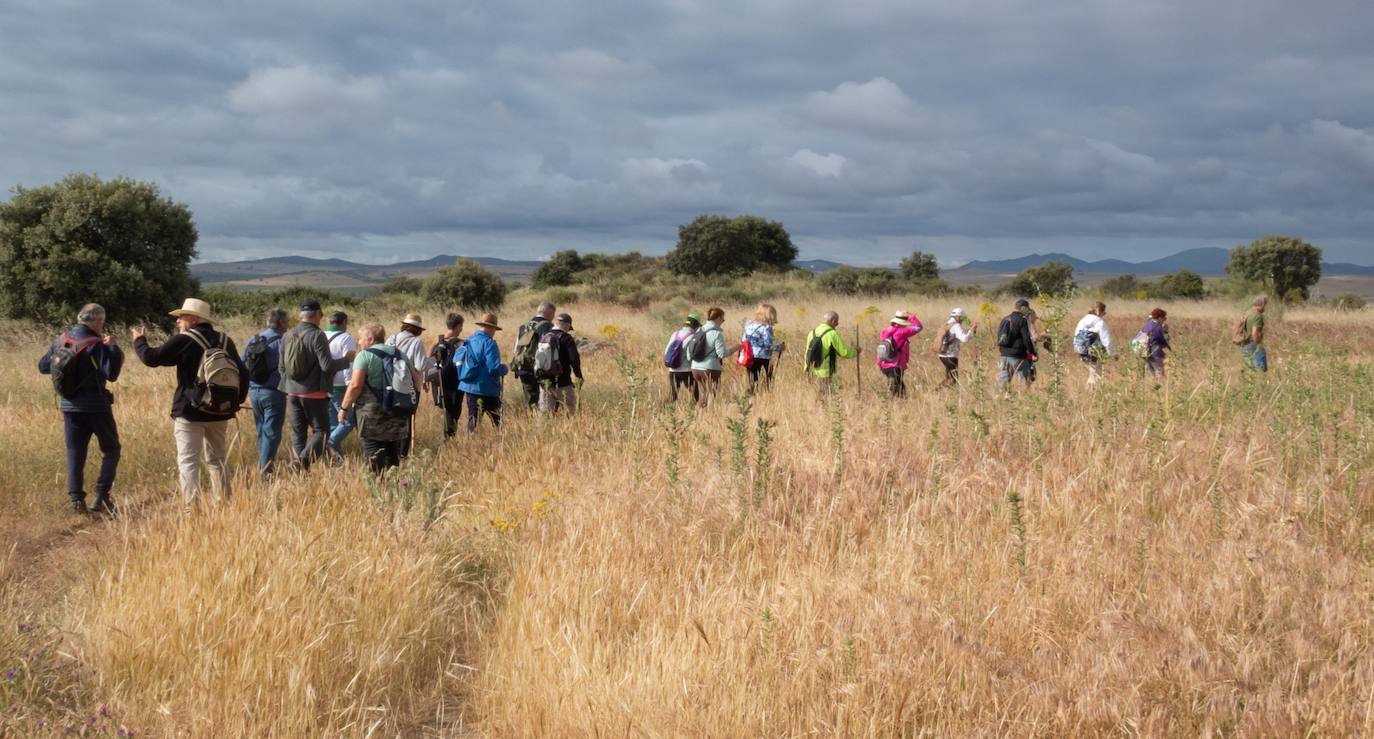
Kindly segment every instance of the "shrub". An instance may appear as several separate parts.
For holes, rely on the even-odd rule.
[[[222,316],[248,316],[259,319],[270,308],[281,307],[293,316],[305,298],[313,298],[319,301],[326,314],[337,309],[353,311],[362,309],[363,301],[347,294],[300,285],[270,291],[260,290],[250,290],[221,286],[201,290],[200,297],[210,303],[214,314]]]
[[[1158,281],[1153,292],[1159,297],[1166,299],[1178,299],[1199,300],[1205,298],[1208,292],[1202,277],[1196,273],[1185,269],[1161,277]]]
[[[680,225],[677,245],[667,257],[667,266],[675,273],[701,276],[722,275],[742,275],[761,269],[788,270],[798,253],[782,223],[748,215],[731,218],[715,215],[701,215],[688,224]]]
[[[881,296],[899,292],[904,288],[899,277],[893,271],[882,268],[857,268],[842,266],[820,275],[816,278],[816,286],[824,291],[840,295],[868,295]]]
[[[1052,295],[1067,295],[1078,287],[1073,278],[1073,267],[1065,262],[1051,261],[1042,265],[1025,269],[1007,285],[1006,291],[1017,296],[1032,296],[1041,294]]]
[[[421,292],[425,301],[431,304],[493,310],[501,307],[509,290],[508,286],[495,274],[474,260],[463,258],[456,261],[453,265],[441,268],[425,281]]]
[[[1344,293],[1336,296],[1331,300],[1331,307],[1335,310],[1345,312],[1352,312],[1364,310],[1368,302],[1362,296],[1352,293]]]
[[[574,284],[577,274],[588,267],[576,250],[565,250],[558,252],[536,269],[531,276],[531,286],[537,289],[568,286]]]
[[[417,278],[403,275],[396,277],[385,283],[379,288],[379,292],[384,295],[391,294],[419,294],[423,288],[423,282]]]

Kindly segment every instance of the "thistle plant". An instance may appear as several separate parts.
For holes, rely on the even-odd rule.
[[[772,448],[773,432],[777,423],[763,419],[757,419],[755,471],[753,485],[754,507],[758,508],[762,503],[764,496],[771,484],[773,455]]]
[[[1023,514],[1023,499],[1017,491],[1008,492],[1007,500],[1010,518],[1010,525],[1014,539],[1013,543],[1014,547],[1013,557],[1018,570],[1018,579],[1025,580],[1027,572],[1026,555],[1026,529]]]
[[[834,457],[832,475],[835,483],[839,484],[843,477],[845,465],[845,426],[844,409],[838,392],[829,395],[831,423],[831,432]]]

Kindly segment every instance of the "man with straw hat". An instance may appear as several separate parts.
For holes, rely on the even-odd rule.
[[[386,344],[394,346],[409,359],[412,367],[421,375],[423,386],[415,389],[422,391],[428,387],[430,373],[434,366],[434,361],[426,350],[421,335],[425,329],[422,316],[415,313],[409,313],[401,320],[399,330],[387,338]],[[409,455],[413,441],[413,416],[411,416],[410,432],[400,445],[400,458],[403,462]]]
[[[501,362],[499,348],[493,337],[496,331],[502,330],[494,313],[486,313],[475,325],[479,328],[458,352],[462,358],[459,362],[459,390],[464,393],[468,416],[467,431],[472,434],[476,429],[479,409],[491,419],[493,426],[499,428],[501,424],[502,392],[501,380],[509,371],[508,366]]]
[[[171,404],[179,472],[179,485],[187,513],[196,503],[200,487],[200,466],[202,459],[209,474],[211,489],[222,501],[231,497],[231,477],[227,468],[227,423],[248,396],[249,375],[232,340],[213,328],[211,306],[205,301],[188,297],[180,309],[171,311],[180,332],[158,347],[150,346],[142,326],[131,328],[134,351],[144,365],[150,367],[176,367],[177,382]],[[221,389],[230,389],[229,382],[237,382],[237,401],[225,405],[214,401],[214,394]]]
[[[333,357],[327,336],[320,327],[323,317],[321,305],[316,299],[308,298],[299,305],[300,322],[284,335],[281,346],[281,377],[279,390],[287,394],[287,415],[292,437],[292,451],[299,466],[304,470],[323,456],[330,433],[330,407],[334,375],[341,370],[349,368],[357,352],[351,350],[338,358]]]

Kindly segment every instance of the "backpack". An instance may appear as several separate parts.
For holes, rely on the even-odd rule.
[[[535,367],[535,357],[538,341],[542,338],[539,332],[540,327],[551,324],[544,319],[535,317],[521,327],[514,351],[511,365],[514,370],[524,373],[533,372]]]
[[[807,366],[814,369],[818,369],[822,367],[827,359],[822,337],[835,330],[831,327],[829,330],[812,334],[811,338],[808,344],[806,356],[807,362]]]
[[[64,399],[73,399],[83,387],[83,373],[77,371],[76,364],[85,351],[102,339],[98,337],[89,337],[79,340],[74,340],[66,333],[59,338],[60,343],[56,343],[50,359],[50,373],[54,390]],[[91,363],[94,367],[94,358]]]
[[[561,376],[563,369],[559,349],[555,341],[555,331],[550,330],[541,338],[535,352],[534,368],[536,377],[540,379],[556,379]]]
[[[682,363],[684,352],[684,338],[689,338],[691,337],[680,337],[680,330],[674,333],[664,353],[664,364],[668,369],[673,370],[677,369]]]
[[[750,341],[746,338],[742,343],[735,360],[736,364],[747,369],[752,367],[755,362],[754,353]]]
[[[1011,316],[1007,316],[1001,322],[998,329],[997,344],[1000,348],[1010,348],[1015,345],[1017,338],[1011,325],[1012,320]]]
[[[304,382],[317,367],[313,354],[305,344],[304,332],[294,330],[287,333],[283,338],[280,351],[282,368],[289,379],[296,382]]]
[[[942,334],[938,343],[938,348],[937,353],[940,355],[948,355],[954,345],[958,342],[958,338],[953,332],[950,326],[947,326]]]
[[[1248,344],[1251,339],[1251,332],[1247,330],[1248,326],[1248,314],[1241,317],[1238,322],[1234,325],[1232,333],[1232,342],[1234,345],[1241,346]]]
[[[1150,357],[1152,353],[1150,335],[1143,331],[1139,331],[1130,342],[1130,348],[1133,354],[1140,358],[1145,359]]]
[[[896,360],[899,351],[896,345],[893,337],[890,335],[879,341],[876,350],[877,359],[881,362],[892,362]]]
[[[383,390],[372,389],[381,406],[383,415],[390,417],[403,417],[413,415],[418,407],[418,396],[411,376],[411,372],[400,352],[394,349],[389,353],[373,347],[364,350],[382,360],[384,386]]]
[[[703,328],[698,330],[687,340],[691,341],[689,354],[693,362],[703,362],[707,360],[710,355],[710,343],[707,339],[710,330],[719,331],[719,329],[707,329]]]
[[[1075,352],[1082,356],[1086,357],[1090,355],[1094,347],[1102,344],[1100,336],[1097,332],[1086,329],[1076,332],[1074,337],[1073,344]]]
[[[250,339],[245,348],[245,359],[244,363],[247,368],[250,381],[258,385],[265,385],[273,370],[268,361],[267,353],[269,348],[269,341],[261,334],[256,334]]]
[[[202,349],[203,354],[197,374],[196,385],[191,401],[191,407],[205,414],[221,416],[233,416],[239,408],[240,378],[239,365],[227,350],[227,336],[221,332],[218,345],[211,345],[207,339],[195,329],[186,332]]]

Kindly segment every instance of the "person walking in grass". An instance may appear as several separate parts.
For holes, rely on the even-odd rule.
[[[363,454],[373,474],[381,474],[388,469],[399,466],[403,458],[401,446],[409,440],[411,427],[409,414],[387,414],[383,405],[384,392],[390,380],[386,371],[387,360],[403,363],[410,374],[413,388],[420,388],[422,379],[406,353],[395,346],[384,343],[385,330],[380,323],[370,322],[363,325],[359,333],[359,350],[353,360],[351,378],[336,414],[341,418],[353,413],[356,418]]]
[[[1261,295],[1255,298],[1244,320],[1243,329],[1244,342],[1240,346],[1240,353],[1247,367],[1262,373],[1266,373],[1268,368],[1267,361],[1267,351],[1264,344],[1265,336],[1265,314],[1269,300],[1267,296]]]
[[[472,334],[460,351],[459,390],[465,394],[468,433],[475,432],[480,411],[488,417],[496,429],[501,427],[502,393],[501,379],[509,372],[509,367],[500,360],[499,348],[493,337],[496,331],[502,330],[495,314],[487,313],[476,324],[480,330]]]
[[[296,464],[306,470],[324,455],[326,442],[330,435],[331,392],[335,373],[349,367],[355,356],[352,351],[336,359],[331,352],[328,339],[319,326],[324,317],[319,301],[309,297],[299,305],[299,322],[286,333],[282,340],[280,390],[287,395],[287,419],[291,432],[291,446]]]
[[[805,368],[809,377],[815,380],[821,395],[826,396],[836,389],[838,381],[838,358],[858,358],[862,352],[859,347],[847,347],[837,329],[839,322],[839,314],[833,310],[825,313],[822,322],[807,335],[806,340]]]
[[[105,335],[106,310],[94,302],[80,308],[75,325],[57,337],[38,363],[39,373],[52,376],[60,400],[59,407],[62,414],[66,452],[67,493],[73,513],[86,513],[85,467],[91,438],[95,437],[102,456],[101,464],[95,487],[96,497],[90,510],[110,514],[115,514],[115,505],[111,496],[122,449],[112,407],[113,397],[106,384],[118,380],[125,357],[113,336]]]
[[[426,350],[421,336],[425,329],[421,315],[412,313],[406,315],[402,320],[398,331],[386,339],[386,343],[399,349],[410,361],[410,365],[418,371],[425,385],[416,385],[417,391],[423,392],[427,387],[433,361]],[[413,423],[410,432],[400,446],[400,457],[403,463],[409,454],[412,445]]]
[[[1132,349],[1144,360],[1147,371],[1156,382],[1161,384],[1166,380],[1165,359],[1165,350],[1172,350],[1169,340],[1168,320],[1167,311],[1157,307],[1151,311],[1150,316],[1132,342]]]
[[[889,326],[883,329],[879,337],[879,351],[876,359],[879,370],[887,378],[889,391],[892,398],[905,398],[907,393],[904,377],[910,361],[911,340],[923,330],[923,325],[914,315],[904,311],[898,311],[890,321]]]
[[[430,357],[432,364],[430,372],[430,384],[437,404],[443,409],[445,417],[444,433],[446,440],[455,436],[461,416],[464,397],[458,386],[457,356],[465,341],[462,337],[465,319],[460,313],[449,313],[446,319],[446,332],[440,336],[431,350]]]
[[[134,350],[141,362],[147,367],[175,367],[177,380],[171,403],[180,487],[185,511],[189,514],[198,501],[201,477],[200,464],[204,461],[212,492],[226,502],[232,495],[231,480],[227,464],[227,425],[247,398],[249,389],[248,371],[230,338],[213,327],[210,303],[189,297],[181,308],[172,312],[180,332],[157,347],[150,346],[142,326],[130,329]]]
[[[356,420],[353,413],[345,414],[340,421],[339,413],[344,393],[351,379],[351,369],[346,368],[335,373],[332,379],[330,410],[330,430],[326,445],[328,452],[337,459],[342,459],[342,444],[355,427]],[[356,354],[358,343],[348,331],[349,316],[344,311],[334,311],[329,318],[329,327],[325,332],[328,342],[331,356],[334,360],[347,359],[351,353]]]
[[[1087,385],[1091,387],[1099,383],[1101,379],[1101,361],[1113,353],[1113,342],[1109,327],[1105,319],[1107,309],[1105,303],[1097,300],[1076,326],[1074,337],[1074,349],[1088,369]]]
[[[669,401],[676,403],[680,388],[687,388],[691,393],[694,404],[700,400],[700,392],[692,374],[692,362],[688,352],[688,341],[701,327],[701,319],[698,314],[692,313],[687,315],[682,325],[670,337],[667,345],[664,350],[664,361],[668,374]]]
[[[540,383],[535,373],[534,356],[540,340],[552,327],[552,321],[555,316],[556,308],[552,302],[544,302],[539,305],[534,315],[517,329],[516,338],[512,354],[511,368],[523,387],[527,404],[531,410],[537,409],[540,392]]]
[[[537,351],[537,374],[541,383],[540,412],[553,413],[564,408],[569,415],[577,413],[578,392],[583,382],[582,367],[576,341],[571,334],[573,330],[572,317],[564,312],[554,319],[552,329],[545,334]]]
[[[740,348],[738,344],[731,348],[726,346],[722,326],[726,314],[720,307],[711,307],[707,312],[706,321],[691,340],[689,347],[693,380],[699,390],[699,402],[705,404],[719,391],[723,369],[722,361]]]
[[[1029,301],[1023,298],[1016,301],[1014,311],[1003,318],[999,325],[997,339],[1000,357],[999,372],[999,386],[1006,390],[1014,378],[1019,378],[1029,387],[1034,381],[1033,363],[1038,359],[1029,316],[1031,312]]]
[[[281,442],[286,410],[286,395],[278,389],[281,380],[280,367],[281,340],[288,328],[288,313],[280,307],[274,307],[265,314],[265,328],[246,342],[241,358],[248,370],[250,383],[250,398],[257,436],[258,464],[259,475],[265,480],[273,475],[275,459]]]
[[[946,373],[940,385],[941,388],[958,384],[959,360],[962,345],[970,341],[976,332],[978,326],[975,321],[969,330],[962,325],[967,316],[963,308],[956,307],[951,311],[940,336],[937,351],[938,357]]]
[[[746,342],[749,346],[752,358],[747,370],[751,391],[757,391],[761,382],[765,389],[771,386],[774,369],[772,362],[774,355],[783,352],[785,344],[775,340],[774,327],[778,321],[776,309],[771,304],[763,303],[756,308],[752,320],[745,324],[741,344],[741,350]]]

